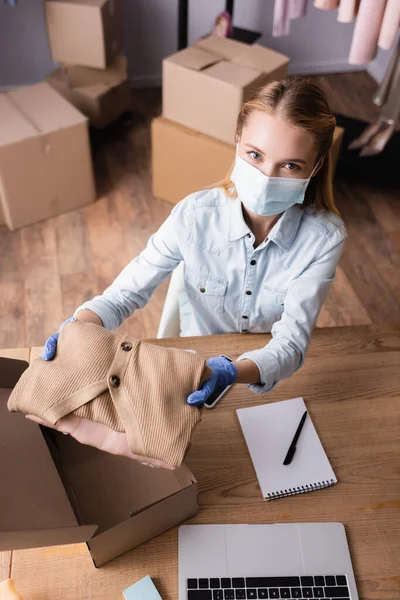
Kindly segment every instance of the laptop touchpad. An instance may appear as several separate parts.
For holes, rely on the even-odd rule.
[[[226,526],[227,559],[229,574],[234,575],[244,574],[247,576],[252,574],[257,575],[292,575],[296,573],[300,574],[304,572],[304,567],[298,528],[291,524],[261,525],[244,525]]]

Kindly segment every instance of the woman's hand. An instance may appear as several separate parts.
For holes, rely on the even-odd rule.
[[[46,341],[41,354],[43,360],[47,360],[48,361],[53,359],[55,355],[57,347],[58,339],[62,329],[66,324],[76,319],[86,322],[93,323],[98,325],[103,326],[103,324],[100,318],[97,314],[90,310],[85,310],[79,311],[77,317],[71,317],[64,321],[60,326],[57,332],[49,337]]]
[[[55,355],[59,336],[64,326],[74,320],[75,320],[75,317],[72,317],[65,320],[60,326],[57,332],[49,337],[46,341],[44,346],[42,352],[41,356],[43,360],[49,361],[53,359]]]
[[[196,406],[202,405],[217,387],[225,387],[234,383],[259,383],[260,379],[260,373],[257,364],[251,360],[246,359],[239,361],[232,362],[222,355],[218,357],[214,357],[208,360],[207,364],[213,371],[211,378],[204,382],[199,390],[192,393],[187,399],[188,404]]]
[[[223,356],[218,357],[214,357],[208,360],[207,364],[212,370],[212,374],[210,378],[202,384],[201,388],[191,394],[187,399],[188,404],[196,406],[202,405],[218,386],[225,387],[236,382],[238,371],[236,365]]]

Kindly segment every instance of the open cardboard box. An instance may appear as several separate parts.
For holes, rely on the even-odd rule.
[[[126,58],[121,54],[109,68],[102,70],[72,65],[65,65],[49,74],[46,79],[49,84],[88,118],[91,125],[97,128],[105,127],[131,108],[130,87],[128,79]]]
[[[288,72],[289,59],[282,54],[256,44],[249,45],[227,38],[211,36],[197,42],[193,45],[168,57],[163,60],[163,114],[165,118],[227,143],[234,144],[237,117],[243,103],[250,99],[258,88],[272,81],[286,77]]]
[[[97,567],[192,517],[198,510],[197,496],[198,488],[195,478],[186,465],[173,471],[147,467],[131,459],[108,454],[91,447],[79,444],[72,438],[30,422],[23,415],[7,412],[7,399],[22,373],[28,366],[30,350],[14,352],[13,358],[0,357],[0,551],[86,542],[94,563]]]

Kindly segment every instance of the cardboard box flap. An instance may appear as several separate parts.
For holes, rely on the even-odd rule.
[[[189,47],[163,60],[167,63],[173,63],[186,68],[197,71],[200,71],[218,62],[220,58],[214,55],[199,49],[193,47]]]
[[[72,538],[76,541],[86,541],[96,530],[95,524],[85,528],[79,527],[77,521],[42,434],[40,428],[19,413],[10,413],[7,408],[7,403],[11,390],[6,387],[0,387],[0,529],[0,550],[11,549],[17,546],[30,545],[32,541],[40,545],[46,545],[47,540],[51,538],[51,543],[64,544]],[[11,359],[1,359],[0,385],[9,385],[25,365]],[[4,377],[5,369],[9,371]]]
[[[236,87],[243,88],[253,82],[260,77],[261,73],[251,68],[226,61],[221,61],[207,69],[205,72],[208,75],[226,83],[233,85]]]
[[[76,526],[69,528],[61,528],[40,530],[22,531],[0,531],[0,552],[30,548],[35,548],[62,545],[84,543],[89,541],[94,535],[98,526]]]
[[[30,86],[16,89],[8,93],[8,95],[13,103],[38,132],[40,134],[46,134],[84,122],[87,119],[48,84],[44,82]]]
[[[195,43],[192,47],[203,50],[225,59],[231,60],[239,54],[245,51],[248,46],[241,42],[227,38],[223,38],[218,36],[213,35],[202,39]]]
[[[0,93],[0,147],[10,144],[15,143],[28,138],[37,136],[37,132],[35,128],[25,117],[11,99],[7,93]]]
[[[45,79],[59,91],[68,89],[80,91],[86,94],[86,89],[99,85],[107,91],[113,86],[104,82],[104,80],[100,82],[84,76],[78,71],[79,67],[76,68],[72,67],[63,67],[49,74]]]
[[[28,368],[29,364],[27,361],[0,356],[0,388],[6,388],[12,390],[20,378],[23,372]],[[21,348],[21,355],[23,351]]]
[[[110,91],[110,86],[105,84],[95,84],[97,85],[93,85],[77,88],[74,89],[78,89],[84,93],[86,97],[93,98],[91,99],[96,99]]]
[[[51,72],[46,76],[46,80],[50,83],[52,82],[68,86],[69,82],[68,67],[62,67]]]
[[[64,4],[80,5],[87,6],[92,6],[97,8],[101,8],[106,2],[108,0],[46,0],[46,2],[52,2]]]
[[[2,483],[0,490],[0,530],[3,534],[7,532],[25,532],[50,529],[69,528],[78,526],[76,519],[39,427],[18,413],[10,413],[7,408],[7,401],[10,392],[0,387],[0,479]]]
[[[112,65],[108,68],[103,70],[73,65],[64,66],[50,74],[48,77],[50,79],[55,78],[64,82],[72,88],[81,88],[92,85],[103,84],[109,87],[118,85],[127,79],[127,62],[125,56],[120,55]]]
[[[196,483],[196,480],[193,474],[187,466],[188,465],[184,464],[179,468],[174,470],[174,473],[177,478],[183,487],[186,487],[191,485],[192,484]]]
[[[254,44],[246,48],[232,59],[234,63],[249,67],[262,72],[266,72],[270,73],[281,67],[290,61],[287,56],[256,44]]]

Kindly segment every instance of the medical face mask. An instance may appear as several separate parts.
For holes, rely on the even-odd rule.
[[[242,203],[249,211],[262,216],[271,216],[280,214],[289,208],[296,204],[303,204],[306,190],[310,180],[318,165],[315,166],[309,178],[305,179],[301,179],[277,177],[271,177],[267,176],[236,154],[235,166],[231,175],[231,180],[235,185],[238,196]]]

